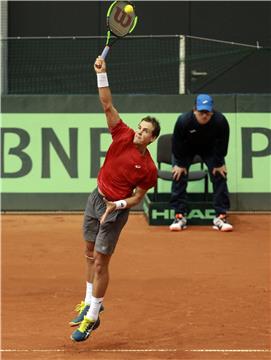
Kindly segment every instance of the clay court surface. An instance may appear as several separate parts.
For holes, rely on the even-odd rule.
[[[3,359],[28,359],[69,360],[102,359],[106,360],[203,359],[209,360],[232,359],[271,359],[270,325],[270,215],[231,215],[230,219],[236,230],[231,233],[220,233],[207,226],[192,226],[183,232],[172,233],[164,226],[149,226],[142,214],[132,214],[122,234],[111,263],[111,279],[104,303],[105,311],[101,316],[101,325],[85,343],[73,343],[69,338],[72,330],[67,323],[74,317],[73,307],[84,298],[85,286],[85,262],[83,254],[84,245],[81,236],[82,215],[44,214],[31,215],[3,214],[2,219],[2,337],[1,354]]]

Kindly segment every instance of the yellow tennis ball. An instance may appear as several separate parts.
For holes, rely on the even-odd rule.
[[[133,11],[133,6],[129,4],[127,4],[124,8],[124,12],[128,14],[132,13],[134,10]]]

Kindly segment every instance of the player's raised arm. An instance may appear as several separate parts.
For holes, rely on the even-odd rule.
[[[106,116],[108,127],[114,127],[120,120],[119,114],[118,112],[114,107],[112,102],[112,98],[111,89],[110,91],[106,70],[106,64],[104,59],[103,59],[99,56],[96,60],[94,66],[97,76],[97,83],[99,94],[100,101],[101,103]]]

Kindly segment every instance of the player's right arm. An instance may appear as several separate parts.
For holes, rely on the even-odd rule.
[[[97,77],[102,77],[102,78],[99,85],[99,78],[98,81],[98,88],[100,101],[106,116],[108,127],[111,128],[115,127],[120,120],[120,117],[118,112],[113,105],[112,98],[111,90],[110,89],[108,83],[105,79],[107,79],[106,72],[106,64],[104,60],[100,57],[98,57],[95,62],[94,67],[95,70],[97,74]]]

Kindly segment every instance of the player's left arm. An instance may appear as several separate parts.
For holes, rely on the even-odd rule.
[[[130,208],[135,206],[141,202],[141,201],[144,197],[147,191],[148,190],[143,189],[137,186],[133,194],[130,198],[125,199],[127,203],[127,207]]]
[[[147,190],[137,187],[134,192],[132,196],[128,198],[119,200],[117,201],[109,201],[105,199],[104,200],[106,204],[106,209],[105,213],[101,216],[100,223],[102,224],[110,213],[116,210],[134,207],[135,206],[141,202],[141,201],[144,197],[147,191]]]

